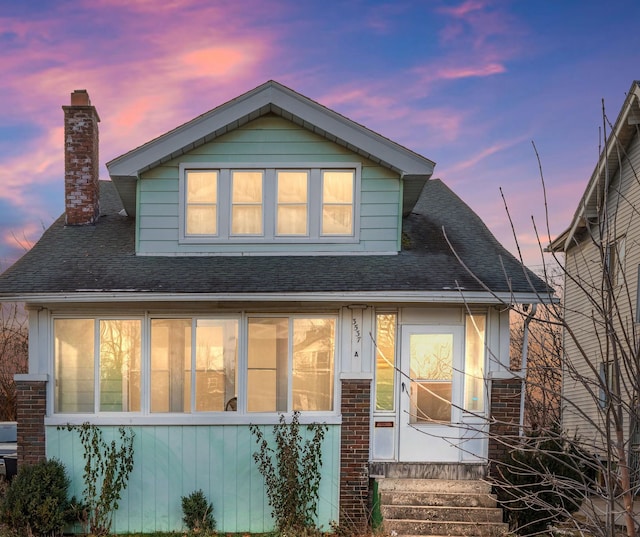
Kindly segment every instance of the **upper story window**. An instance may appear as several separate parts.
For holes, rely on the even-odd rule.
[[[288,164],[269,167],[257,167],[241,165],[224,168],[202,163],[181,164],[181,242],[245,242],[249,241],[276,242],[356,242],[358,233],[360,163],[323,164],[311,167],[299,167]]]

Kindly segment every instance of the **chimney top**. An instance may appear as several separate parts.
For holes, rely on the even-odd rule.
[[[86,89],[78,89],[71,93],[71,106],[89,106],[91,105],[88,93]]]

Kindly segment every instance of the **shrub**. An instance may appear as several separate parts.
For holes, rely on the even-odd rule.
[[[553,432],[545,437],[532,436],[526,439],[519,448],[512,451],[498,465],[501,476],[497,486],[498,499],[506,512],[511,529],[521,534],[532,534],[544,532],[550,524],[557,522],[579,509],[586,485],[594,479],[592,458],[580,450],[576,442],[568,441],[560,432]]]
[[[207,500],[202,490],[198,490],[185,497],[184,495],[181,499],[183,515],[183,522],[191,532],[197,533],[202,532],[211,532],[215,530],[216,522],[212,515],[213,511],[213,506]]]
[[[70,483],[62,463],[55,459],[51,459],[32,465],[23,466],[13,480],[7,491],[1,507],[2,521],[26,535],[61,535],[64,526],[71,521],[72,514],[71,503],[67,498],[68,488]]]
[[[277,529],[280,533],[301,532],[315,528],[314,520],[316,516],[322,463],[321,453],[322,441],[328,428],[325,424],[311,424],[306,427],[313,436],[304,443],[300,432],[299,417],[300,413],[295,411],[291,423],[287,424],[284,415],[280,415],[279,424],[273,427],[273,434],[275,441],[275,448],[270,446],[262,430],[255,425],[251,425],[251,432],[254,436],[259,447],[259,451],[254,453],[253,457],[265,481],[267,495]]]
[[[83,455],[85,462],[83,474],[84,487],[83,494],[86,516],[83,522],[88,528],[90,534],[97,536],[104,536],[109,534],[111,526],[113,513],[118,509],[122,491],[127,488],[129,474],[132,470],[134,457],[133,444],[134,433],[129,429],[119,427],[120,443],[119,447],[115,440],[107,444],[103,439],[101,428],[87,423],[80,425],[68,425],[66,430],[78,432],[84,451]]]

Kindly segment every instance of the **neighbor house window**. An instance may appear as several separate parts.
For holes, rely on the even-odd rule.
[[[307,171],[277,171],[277,217],[276,235],[296,235],[305,236],[308,232],[308,177],[309,175]]]
[[[322,172],[322,235],[350,235],[353,233],[354,189],[354,174],[352,171],[328,170]]]
[[[93,413],[97,409],[102,412],[140,411],[141,399],[140,374],[141,358],[141,321],[124,319],[55,319],[54,324],[54,359],[55,373],[54,410],[58,413]]]
[[[485,388],[484,377],[485,349],[486,325],[486,315],[482,314],[467,314],[465,320],[465,354],[464,409],[468,411],[479,412],[484,411]]]
[[[263,231],[263,171],[231,171],[232,196],[231,235],[261,235]]]
[[[185,231],[187,235],[216,235],[218,231],[218,172],[214,170],[187,170],[185,174],[186,196],[186,220]]]

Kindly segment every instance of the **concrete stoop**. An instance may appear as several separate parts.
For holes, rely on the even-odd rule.
[[[377,480],[382,514],[384,519],[384,528],[390,535],[409,536],[427,536],[500,537],[508,532],[508,525],[502,522],[502,510],[497,507],[496,496],[492,495],[490,484],[476,480],[459,480],[386,478]]]

